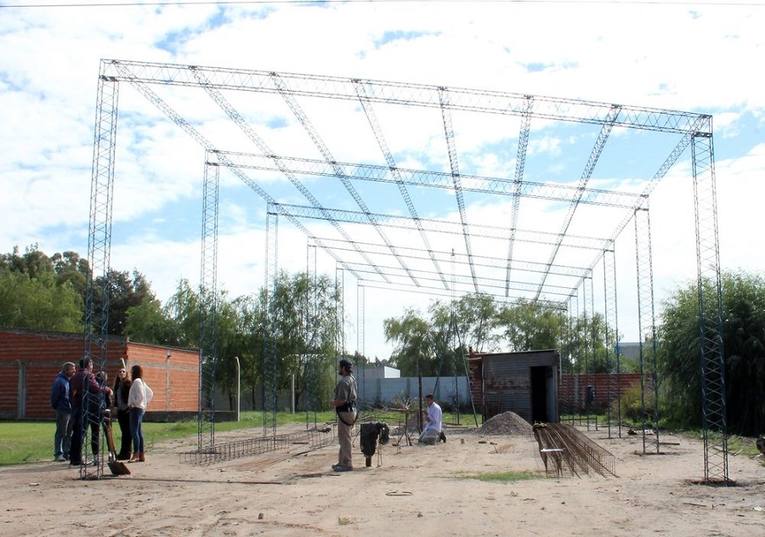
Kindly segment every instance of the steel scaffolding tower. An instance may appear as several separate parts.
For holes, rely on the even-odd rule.
[[[203,307],[200,308],[200,344],[198,414],[198,452],[214,452],[215,412],[215,389],[216,369],[218,358],[217,316],[218,304],[217,279],[219,220],[219,193],[220,189],[219,166],[205,166],[202,196],[202,217],[200,287],[200,297]]]
[[[608,398],[607,417],[608,437],[611,438],[612,407],[611,403],[615,395],[616,402],[618,437],[621,438],[621,399],[620,364],[617,295],[616,265],[615,258],[615,250],[613,246],[604,252],[603,258],[604,292],[605,348],[607,369],[609,373],[608,386]],[[613,366],[612,356],[615,356],[615,377]],[[613,330],[613,338],[611,334]]]
[[[432,248],[432,234],[461,238],[465,251],[456,253],[469,276],[473,292],[486,292],[482,285],[500,283],[507,299],[512,286],[511,271],[542,274],[534,293],[539,302],[557,289],[547,281],[553,277],[574,276],[570,289],[586,288],[588,278],[592,302],[592,271],[602,258],[606,274],[613,242],[636,216],[648,208],[648,196],[690,145],[692,153],[699,304],[699,324],[705,448],[705,480],[728,480],[720,274],[711,116],[696,113],[495,91],[291,73],[102,59],[96,113],[88,256],[91,271],[86,298],[85,354],[105,356],[109,291],[103,290],[101,317],[95,315],[96,278],[108,274],[111,233],[111,213],[119,84],[126,81],[206,150],[206,174],[212,174],[212,166],[228,169],[268,204],[269,230],[275,227],[279,214],[335,259],[338,269],[356,277],[360,284],[369,275],[369,285],[399,286],[427,292],[458,294],[445,277],[442,267],[448,247]],[[622,193],[591,188],[588,183],[614,127],[679,136],[676,143],[656,173],[646,181],[640,193]],[[524,179],[531,120],[596,126],[600,130],[577,186],[548,182],[531,182]],[[513,179],[463,174],[453,122],[455,113],[519,117],[520,124]],[[400,168],[377,118],[383,106],[414,107],[439,113],[450,167],[447,172]],[[359,104],[387,166],[338,161],[300,103],[301,98]],[[225,92],[275,96],[285,103],[324,159],[276,156],[246,118],[225,96]],[[185,119],[153,90],[152,86],[196,88],[207,93],[234,125],[261,151],[256,156],[226,152],[203,133],[203,124]],[[559,234],[517,228],[520,200],[525,197],[568,203],[568,211]],[[436,188],[454,192],[459,222],[421,217],[408,190],[408,186]],[[603,238],[569,234],[572,222],[585,205],[624,211],[624,216],[611,235]],[[511,221],[500,226],[481,225],[472,218],[468,228],[466,192],[498,197],[509,196],[512,206]],[[395,184],[406,205],[407,217],[372,212],[353,183],[359,181]],[[337,177],[361,211],[326,207],[306,186],[299,176]],[[247,173],[245,169],[282,173],[311,205],[304,207],[279,201]],[[553,246],[546,262],[514,255],[520,245]],[[561,248],[594,253],[592,263],[557,263]],[[424,248],[400,244],[382,228],[415,231]],[[276,267],[276,232],[270,233],[267,290],[272,293]],[[307,219],[328,221],[340,237],[321,237],[302,222]],[[482,254],[475,245],[485,240],[501,242],[507,257]],[[206,274],[207,239],[214,242],[218,227],[206,232],[203,225],[203,289],[213,283]],[[606,277],[605,316],[616,327],[616,295],[610,296]],[[348,231],[362,225],[370,226],[382,243],[356,238]],[[200,417],[199,448],[214,444],[214,424],[205,430]],[[376,259],[382,250],[396,260],[388,266]],[[502,268],[504,279],[482,273],[492,268]],[[387,274],[405,274],[408,283],[396,282]],[[215,383],[207,368],[200,366],[205,382]],[[428,274],[417,263],[428,261],[435,270]],[[437,286],[427,286],[421,274],[432,276]],[[653,316],[653,295],[646,291],[650,307]],[[549,301],[565,308],[565,301]],[[355,272],[362,266],[372,273]],[[362,258],[353,262],[346,254]]]
[[[710,116],[706,128],[694,134],[692,142],[692,160],[696,240],[699,325],[699,351],[701,368],[703,432],[704,444],[704,481],[729,481],[726,411],[725,362],[722,334],[722,296],[719,255],[719,242],[717,218],[716,182],[714,166],[714,147],[712,135],[712,121]]]
[[[650,217],[648,208],[636,210],[634,219],[635,227],[638,305],[639,351],[639,360],[641,379],[641,420],[643,452],[646,453],[646,437],[647,415],[645,400],[647,391],[653,400],[651,413],[655,447],[656,453],[660,452],[658,417],[658,403],[657,350],[654,304],[654,293],[652,259]]]
[[[264,289],[266,317],[264,335],[264,348],[262,362],[262,391],[263,413],[263,435],[276,437],[276,417],[278,397],[278,387],[279,373],[278,362],[279,358],[273,331],[278,324],[279,309],[276,300],[276,296],[278,281],[278,213],[269,206],[267,212],[266,226],[265,277]]]
[[[109,279],[112,227],[112,217],[117,123],[118,119],[119,84],[104,74],[103,63],[98,81],[90,197],[88,247],[88,276],[85,297],[84,334],[84,357],[90,358],[98,369],[106,368],[109,333],[109,306],[110,302]],[[82,453],[79,473],[81,478],[101,478],[104,468],[104,456],[100,457],[99,464],[88,467],[92,430],[95,424],[96,435],[100,435],[102,418],[101,413],[100,394],[94,394],[86,390],[82,397],[81,415],[82,435]],[[97,301],[100,301],[100,311],[96,311]],[[101,447],[106,446],[102,438]],[[77,430],[72,434],[81,434]]]

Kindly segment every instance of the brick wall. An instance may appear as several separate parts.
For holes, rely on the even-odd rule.
[[[50,393],[53,380],[60,370],[63,363],[68,361],[77,363],[83,354],[83,335],[48,332],[35,332],[23,330],[0,331],[0,416],[7,418],[53,418],[55,414],[50,405]],[[124,341],[118,338],[112,338],[107,345],[108,359],[107,369],[111,375],[116,373],[116,367],[125,350]],[[18,381],[21,376],[24,382]]]
[[[0,418],[52,419],[55,413],[50,407],[50,392],[53,381],[65,361],[77,363],[83,354],[83,339],[81,334],[73,334],[19,330],[1,330],[0,335]],[[198,351],[141,344],[114,337],[109,340],[106,370],[109,376],[108,385],[112,386],[118,370],[121,366],[120,358],[125,358],[129,366],[136,363],[143,366],[145,379],[156,395],[148,410],[165,411],[197,411],[198,371]]]
[[[617,376],[604,373],[583,375],[562,374],[559,392],[560,403],[562,408],[584,407],[586,391],[588,385],[594,386],[595,390],[594,408],[599,409],[606,408],[609,402],[616,399],[617,393],[617,385],[622,393],[640,382],[640,373],[619,373],[617,384]],[[609,399],[609,385],[610,384],[611,395]]]
[[[197,351],[158,346],[129,342],[127,351],[128,367],[137,364],[142,366],[144,373],[144,379],[154,392],[154,397],[147,410],[152,412],[169,411],[196,411],[198,407],[198,380],[199,356]]]

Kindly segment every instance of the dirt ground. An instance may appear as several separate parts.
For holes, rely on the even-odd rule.
[[[690,483],[702,475],[702,443],[683,437],[666,436],[663,440],[680,443],[663,447],[664,455],[640,456],[640,437],[607,440],[604,430],[587,434],[616,456],[616,477],[591,476],[535,479],[505,483],[480,481],[466,478],[471,473],[510,471],[544,472],[532,438],[504,436],[487,437],[450,431],[447,443],[431,447],[384,447],[381,467],[364,468],[364,458],[354,447],[355,472],[335,474],[329,468],[336,459],[336,446],[298,455],[268,454],[202,467],[180,463],[177,453],[191,447],[174,441],[153,449],[145,464],[130,464],[133,476],[84,482],[77,479],[78,472],[59,462],[0,468],[0,535],[61,535],[63,531],[80,536],[156,536],[160,535],[237,536],[255,535],[286,536],[414,535],[421,536],[592,536],[765,536],[765,467],[745,456],[730,457],[731,476],[738,483],[734,488],[710,487]]]

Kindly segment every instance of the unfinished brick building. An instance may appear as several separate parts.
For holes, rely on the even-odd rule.
[[[83,354],[83,338],[81,334],[36,331],[17,329],[13,330],[0,330],[0,418],[11,419],[54,419],[54,412],[50,407],[50,389],[54,378],[65,361],[77,363]],[[110,337],[107,347],[108,357],[106,369],[111,387],[123,358],[129,367],[137,363],[143,367],[145,380],[154,391],[154,397],[147,411],[147,419],[167,419],[167,417],[196,413],[198,406],[199,355],[197,350],[137,343],[121,337]]]

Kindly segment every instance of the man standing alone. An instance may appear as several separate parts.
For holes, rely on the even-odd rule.
[[[54,437],[54,461],[61,462],[69,459],[70,445],[72,430],[70,426],[72,407],[70,397],[70,383],[69,379],[75,374],[75,363],[67,362],[63,364],[61,370],[55,378],[51,390],[51,405],[56,414],[56,429]]]
[[[332,469],[337,472],[352,471],[352,447],[351,432],[356,420],[357,387],[355,379],[352,374],[352,365],[348,360],[342,359],[339,363],[339,373],[341,377],[336,386],[333,403],[338,417],[338,436],[340,446],[338,460],[338,464],[333,465]]]

